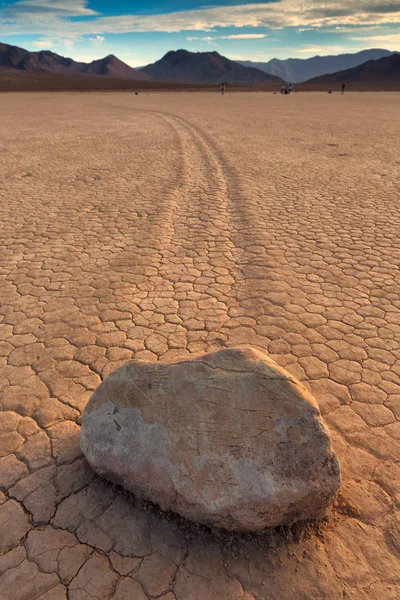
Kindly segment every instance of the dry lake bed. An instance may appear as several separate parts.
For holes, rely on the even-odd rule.
[[[132,93],[1,94],[0,99],[0,431],[0,600],[210,600],[397,600],[400,582],[400,309],[400,93],[296,94],[289,96],[260,93],[214,94]],[[342,467],[341,493],[327,520],[317,526],[309,524],[252,535],[229,534],[199,527],[142,503],[93,474],[80,453],[79,438],[82,412],[91,394],[105,376],[133,357],[153,361],[246,343],[261,348],[311,390],[319,404]]]

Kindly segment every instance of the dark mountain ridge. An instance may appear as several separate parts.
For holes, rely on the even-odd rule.
[[[380,87],[385,86],[389,87],[398,84],[400,87],[400,54],[396,53],[391,55],[377,60],[370,60],[363,64],[356,67],[310,79],[306,84],[339,84],[344,83],[348,84],[361,82],[366,85]]]
[[[376,60],[391,55],[392,52],[382,49],[369,49],[360,52],[326,56],[317,56],[307,59],[295,59],[291,58],[284,60],[277,59],[275,58],[267,62],[240,61],[242,65],[255,67],[268,73],[273,74],[293,83],[301,83],[318,76],[336,72],[358,66],[370,60]]]
[[[270,84],[280,85],[285,82],[279,77],[265,73],[256,68],[246,67],[221,55],[217,52],[200,52],[194,53],[183,49],[175,51],[171,51],[154,63],[142,68],[141,71],[151,76],[154,80],[203,84],[217,84],[223,82],[231,84]]]
[[[131,67],[113,55],[87,63],[75,61],[70,58],[66,58],[51,51],[45,50],[36,52],[32,52],[16,46],[0,43],[0,69],[13,69],[32,73],[39,72],[44,72],[69,75],[82,74],[124,79],[141,80],[148,80],[149,78],[146,74]]]

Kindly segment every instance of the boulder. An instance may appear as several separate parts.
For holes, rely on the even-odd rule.
[[[269,527],[323,517],[340,484],[340,470],[338,461],[331,447],[329,433],[323,422],[315,399],[297,380],[271,360],[265,353],[250,347],[239,347],[167,362],[130,362],[115,371],[98,387],[85,408],[81,436],[81,447],[91,467],[99,474],[141,497],[159,505],[164,510],[172,510],[193,521],[233,530],[256,531]]]

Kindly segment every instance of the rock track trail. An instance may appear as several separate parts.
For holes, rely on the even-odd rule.
[[[399,127],[397,94],[357,94],[327,98],[322,93],[284,97],[262,94],[150,94],[87,94],[3,94],[0,98],[0,407],[0,598],[6,600],[209,600],[343,600],[397,600],[400,581],[400,529],[398,511],[400,496],[400,288]],[[307,385],[318,400],[342,466],[343,482],[337,505],[325,523],[271,531],[262,536],[230,535],[190,524],[172,515],[165,515],[93,475],[79,451],[81,413],[92,392],[106,375],[132,357],[154,360],[244,343],[258,346]]]

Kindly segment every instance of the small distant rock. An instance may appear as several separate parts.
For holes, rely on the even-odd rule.
[[[158,504],[164,510],[172,510],[193,521],[234,530],[255,531],[274,526],[323,517],[340,485],[340,467],[331,446],[329,433],[323,422],[315,399],[299,382],[262,352],[250,347],[238,347],[166,363],[158,362],[129,362],[111,374],[94,393],[85,409],[81,437],[81,447],[89,463],[96,472],[141,497]]]

